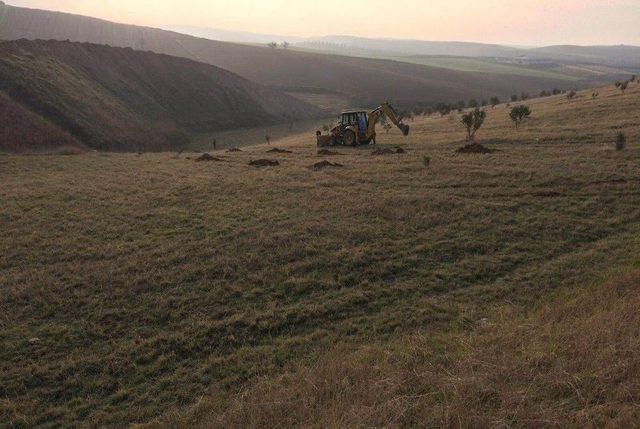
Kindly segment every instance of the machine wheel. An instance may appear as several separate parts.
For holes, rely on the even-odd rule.
[[[344,145],[352,146],[356,146],[357,144],[356,136],[354,132],[350,130],[347,130],[344,134],[343,139]]]

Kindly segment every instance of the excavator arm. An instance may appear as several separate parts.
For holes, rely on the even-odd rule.
[[[394,125],[400,129],[404,136],[408,135],[410,130],[409,126],[402,123],[392,106],[388,103],[384,103],[369,114],[368,122],[367,139],[375,139],[376,133],[375,129],[378,122],[382,116],[386,116]]]

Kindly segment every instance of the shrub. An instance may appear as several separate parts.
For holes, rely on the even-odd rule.
[[[627,139],[626,135],[622,132],[617,133],[616,142],[616,150],[620,151],[624,150],[624,149],[626,145]]]
[[[468,141],[474,141],[476,132],[480,129],[483,124],[486,117],[486,112],[476,107],[474,111],[468,113],[462,116],[461,122],[465,127],[467,131],[467,135]]]
[[[490,103],[493,109],[496,105],[500,104],[500,99],[496,96],[495,96],[490,99]]]
[[[524,91],[521,95],[521,100],[524,101],[525,101],[530,98],[530,95],[528,93],[524,93]]]
[[[568,100],[572,100],[576,95],[576,91],[572,90],[571,91],[567,93],[567,98]]]
[[[555,88],[552,90],[552,94],[554,95],[558,95],[562,93],[562,90],[558,89],[559,88]]]
[[[511,95],[511,101],[514,102],[518,101],[518,96],[514,94],[515,95]]]
[[[477,100],[475,99],[471,99],[468,104],[469,107],[471,108],[475,108],[479,107],[479,104]]]
[[[635,82],[636,80],[636,76],[635,74],[633,75],[632,76],[630,80],[630,82]]]
[[[512,109],[509,116],[514,123],[516,130],[524,120],[531,115],[531,111],[529,107],[525,105],[520,105],[522,106],[517,106]]]

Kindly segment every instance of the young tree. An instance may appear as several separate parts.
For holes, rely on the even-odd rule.
[[[275,50],[278,46],[279,45],[275,42],[271,42],[266,45],[271,48],[273,50]]]
[[[572,90],[567,93],[567,98],[568,100],[572,100],[576,95],[576,91]]]
[[[558,89],[559,88],[555,88],[552,90],[552,94],[554,95],[558,95],[562,93],[562,90]]]
[[[495,108],[496,105],[500,104],[500,99],[496,96],[492,97],[491,96],[490,103],[492,108]]]
[[[635,82],[637,79],[635,74],[631,76],[630,82]]]
[[[623,132],[619,132],[617,135],[616,140],[616,150],[620,151],[625,149],[627,138],[625,134]]]
[[[287,49],[290,47],[290,43],[286,41],[285,41],[281,44],[282,48]]]
[[[443,103],[438,103],[436,106],[435,110],[443,117],[450,113],[451,111],[452,110],[450,105]]]
[[[630,81],[624,81],[626,82],[621,82],[619,86],[618,87],[621,91],[624,96],[625,92],[629,85]]]
[[[525,105],[521,105],[513,108],[512,109],[509,115],[511,119],[514,123],[517,130],[519,126],[527,117],[531,116],[531,111],[529,107]]]
[[[476,132],[480,129],[483,124],[486,117],[486,112],[476,107],[475,110],[472,111],[463,115],[461,121],[465,127],[467,131],[468,139],[470,142],[474,141]]]
[[[468,105],[471,108],[475,108],[479,107],[479,104],[477,100],[475,99],[470,99]]]
[[[592,95],[592,99],[594,99],[594,100],[599,97],[599,92],[593,92]]]
[[[528,93],[524,93],[524,91],[521,95],[521,100],[524,101],[525,101],[530,98],[530,95]]]
[[[511,101],[514,102],[518,101],[518,96],[514,94],[512,95],[511,96]]]
[[[486,107],[489,104],[487,100],[482,100],[481,105],[482,107]]]

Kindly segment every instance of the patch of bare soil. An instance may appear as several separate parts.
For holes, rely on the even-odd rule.
[[[496,151],[477,143],[472,143],[460,148],[456,152],[460,154],[486,154],[493,153]]]
[[[292,151],[287,150],[278,148],[275,148],[268,150],[267,153],[281,153],[285,154],[288,153],[292,153]]]
[[[314,170],[318,171],[327,168],[339,168],[343,167],[343,165],[338,163],[333,163],[326,160],[322,161],[314,164],[311,168]]]
[[[390,148],[381,148],[377,149],[372,152],[372,155],[380,155],[399,154],[403,154],[407,152],[402,148],[398,147],[392,149]]]
[[[253,160],[249,162],[249,165],[252,166],[259,167],[278,166],[280,165],[278,161],[277,160],[263,159],[259,159],[257,160]]]
[[[318,150],[317,154],[319,155],[330,156],[338,155],[342,155],[341,153],[332,151],[327,149],[320,149],[322,150]]]
[[[204,162],[215,161],[220,162],[218,161],[223,161],[222,159],[215,157],[214,157],[207,153],[204,153],[199,157],[194,160],[197,162]]]
[[[237,148],[231,148],[226,151],[228,152],[244,152],[241,149]]]

